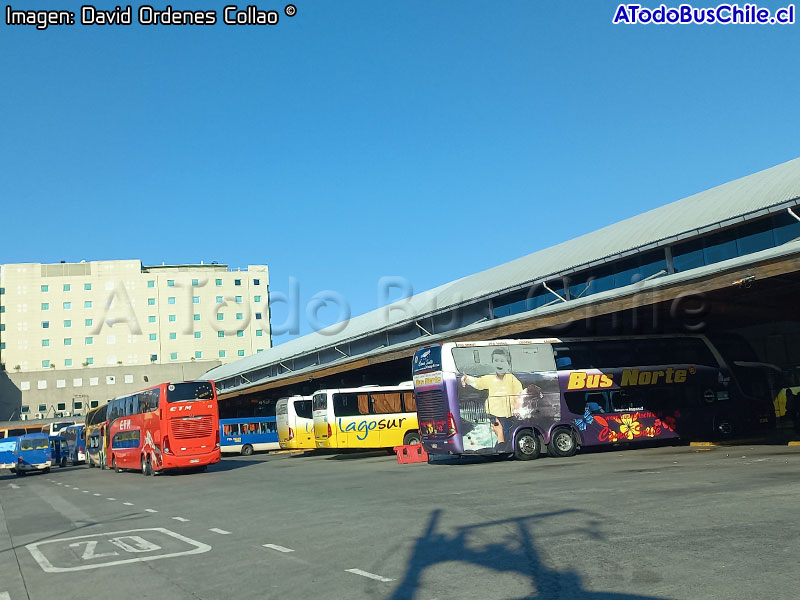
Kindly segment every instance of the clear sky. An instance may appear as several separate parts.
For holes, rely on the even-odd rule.
[[[333,289],[347,298],[354,315],[377,308],[377,281],[384,276],[404,277],[420,292],[800,155],[800,25],[626,26],[611,23],[617,3],[601,1],[416,2],[296,0],[297,16],[287,19],[280,3],[258,5],[281,12],[277,26],[148,27],[11,27],[0,21],[0,195],[3,227],[0,263],[140,259],[146,264],[220,262],[235,267],[265,263],[271,267],[271,292],[289,293],[291,278],[299,283],[301,316],[311,295]],[[13,9],[77,9],[78,2],[15,0]],[[216,9],[221,22],[222,3],[173,3],[174,9]],[[286,306],[275,307],[273,326],[286,320]],[[301,333],[311,330],[302,315]],[[276,344],[294,335],[275,335]]]

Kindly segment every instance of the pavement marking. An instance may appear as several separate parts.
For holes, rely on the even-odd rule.
[[[15,489],[20,489],[19,486],[13,483],[10,483],[9,486],[10,488]]]
[[[123,505],[130,506],[134,506],[134,504],[129,502],[123,502]]]
[[[158,511],[154,509],[148,508],[144,510],[149,513],[157,513]]]
[[[231,532],[222,529],[216,528],[210,528],[209,531],[224,535],[227,535],[231,533]]]
[[[79,490],[79,488],[77,487],[72,487],[73,490]]]
[[[277,551],[285,553],[294,552],[294,550],[282,546],[271,544],[264,544],[263,547],[273,549]]]
[[[94,493],[93,496],[101,496],[101,494],[99,493]]]
[[[116,499],[117,498],[110,497],[105,498],[109,501],[115,501]]]
[[[173,520],[176,520],[182,522],[189,522],[189,519],[183,518],[184,517],[175,516],[177,517],[172,517]]]
[[[82,490],[82,493],[89,493],[89,490]]]
[[[394,581],[394,579],[385,577],[371,573],[358,569],[347,569],[346,572],[348,572],[379,581],[384,582],[389,582]]]
[[[0,600],[10,600],[10,596],[8,592],[0,592]]]

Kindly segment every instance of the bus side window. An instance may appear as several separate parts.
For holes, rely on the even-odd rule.
[[[397,413],[401,412],[401,395],[398,391],[397,393],[378,393],[370,394],[372,409],[372,413],[377,414]]]
[[[600,414],[608,412],[608,397],[606,393],[602,392],[587,392],[585,400],[586,408],[588,408],[592,414]]]
[[[333,400],[334,414],[337,416],[359,416],[363,414],[368,414],[368,410],[365,412],[361,412],[359,399],[357,394],[346,394],[338,393],[334,395]]]
[[[410,392],[403,392],[403,402],[404,408],[403,412],[416,412],[416,404],[415,397],[413,392],[409,391]]]

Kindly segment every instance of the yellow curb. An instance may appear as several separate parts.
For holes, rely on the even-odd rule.
[[[788,446],[800,446],[800,441],[789,441],[788,444]]]
[[[702,447],[717,446],[717,442],[690,442],[690,446],[693,447]]]

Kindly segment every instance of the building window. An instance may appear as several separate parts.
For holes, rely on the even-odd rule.
[[[49,303],[42,303],[41,306],[41,310],[49,310]]]
[[[236,320],[243,320],[243,313],[236,313]]]
[[[41,285],[41,292],[48,292],[49,290],[49,286],[47,285]]]
[[[155,354],[151,354],[150,357],[151,362],[156,362],[158,359],[157,355]]]
[[[196,321],[200,321],[200,314],[195,313],[194,315],[193,313],[193,320]]]
[[[154,298],[148,298],[147,300],[147,304],[150,306],[152,306],[156,304],[156,299]]]
[[[260,320],[262,319],[262,313],[258,312],[256,312],[255,315],[255,319]]]
[[[92,284],[90,283],[85,283],[84,286],[84,290],[89,291],[92,289]]]
[[[174,280],[167,280],[167,286],[170,287],[174,287],[175,285],[175,284]]]
[[[196,359],[202,358],[202,352],[200,351],[195,351],[194,355]]]
[[[257,286],[260,285],[260,280],[258,279],[254,279],[253,281],[253,285]]]
[[[244,331],[242,330],[237,330],[237,337],[244,337]]]
[[[222,303],[223,301],[223,297],[221,296],[216,296],[216,303]]]
[[[263,330],[259,329],[258,328],[255,332],[256,336],[259,337],[263,336]]]
[[[225,336],[225,332],[223,331],[218,331],[218,337],[220,338],[224,338]]]
[[[170,360],[177,360],[178,358],[178,354],[177,352],[173,352],[171,353],[170,354]]]
[[[66,292],[71,290],[71,285],[69,284],[63,284],[62,290]]]
[[[64,322],[63,323],[65,328],[70,328],[71,326],[71,320],[64,320]]]
[[[72,309],[71,308],[71,302],[63,302],[63,309],[68,310]]]
[[[95,400],[91,400],[93,401],[90,401],[90,408],[97,408],[99,405],[99,401]]]
[[[93,325],[93,319],[89,318],[87,319],[85,319],[85,326],[90,327]]]
[[[241,280],[239,279],[235,279],[234,281],[234,285],[237,286],[241,286]]]
[[[4,313],[5,311],[5,307],[4,305],[0,305],[0,313]]]
[[[93,365],[94,363],[94,361],[92,357],[87,357],[85,362],[86,362],[87,365]]]
[[[174,305],[175,303],[176,298],[174,297],[168,297],[168,304]]]
[[[0,342],[0,350],[5,350],[6,348],[5,342]]]
[[[72,339],[70,338],[64,338],[63,342],[64,344],[64,346],[71,346],[72,344]]]
[[[197,331],[195,332],[194,333],[194,338],[196,339],[200,339],[201,337],[201,332]]]
[[[92,308],[92,301],[85,301],[84,304],[84,308]]]
[[[245,356],[245,351],[243,350],[237,350],[239,351],[237,353],[239,357],[241,357]]]
[[[83,407],[83,403],[80,401],[74,401],[73,404],[73,408],[77,410],[81,410]]]
[[[93,343],[93,338],[91,337],[85,337],[85,344],[88,345],[92,345]]]
[[[147,287],[150,288],[154,288],[155,286],[155,281],[153,280],[148,280],[147,283]]]
[[[49,339],[43,339],[41,343],[42,347],[49,347],[50,343]]]
[[[172,314],[170,315],[168,315],[168,322],[176,322],[176,315]]]
[[[192,298],[193,304],[199,304],[200,302],[200,298],[197,296],[195,296]]]
[[[151,315],[149,316],[148,317],[148,322],[151,323],[156,323],[156,317],[155,315]]]
[[[0,332],[3,331],[5,331],[5,325],[4,323],[0,323]]]
[[[199,280],[197,279],[192,279],[192,281],[191,285],[194,287],[200,286],[199,285]]]
[[[260,295],[256,295],[253,300],[255,301],[253,302],[260,303],[261,301],[261,297]]]
[[[226,356],[226,351],[224,350],[219,350],[218,354],[219,358],[225,358]]]
[[[242,296],[236,296],[235,298],[235,302],[238,303],[242,303]]]
[[[220,321],[224,320],[224,314],[222,313],[217,313],[216,318],[219,322]]]
[[[216,279],[215,281],[215,285],[218,286],[222,286],[222,279]]]
[[[72,366],[73,362],[72,359],[65,359],[64,363],[66,367]]]
[[[169,335],[169,339],[171,340],[175,340],[177,339],[177,335],[176,332],[170,332]]]
[[[42,363],[42,367],[45,368],[49,368],[51,363],[50,364],[50,360],[43,360]]]
[[[258,353],[260,353],[264,351],[264,349],[263,348],[259,348],[255,351]]]
[[[29,414],[30,410],[30,407],[26,405],[23,405],[21,408],[21,412],[24,414]]]
[[[42,324],[42,328],[49,328],[49,321],[43,321]]]
[[[153,333],[149,334],[149,340],[152,341],[156,341],[157,339],[157,334]]]
[[[57,409],[58,411],[62,411],[66,410],[66,403],[62,403],[57,403]]]

